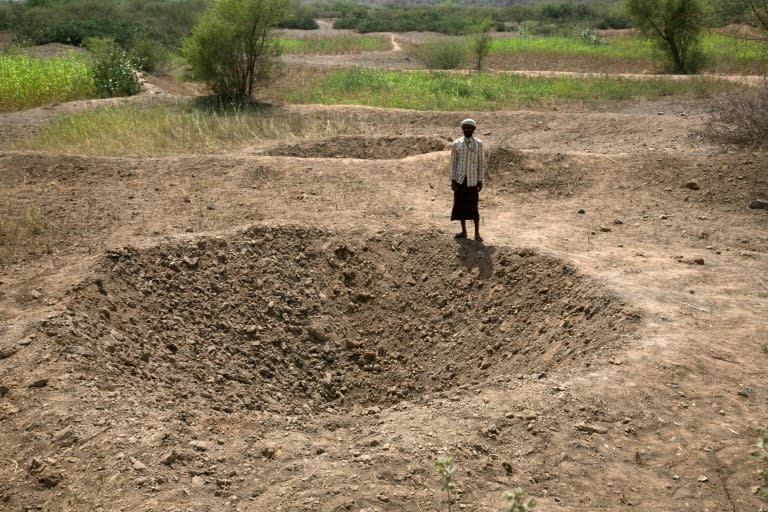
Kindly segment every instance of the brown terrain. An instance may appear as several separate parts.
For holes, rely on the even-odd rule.
[[[538,501],[537,510],[758,511],[766,504],[756,493],[760,463],[751,456],[758,427],[768,422],[768,216],[749,205],[768,194],[768,154],[715,144],[704,136],[709,105],[666,101],[605,107],[604,111],[555,110],[452,113],[401,111],[359,107],[284,106],[305,115],[342,110],[367,131],[283,145],[264,144],[229,152],[139,159],[0,150],[0,216],[10,220],[41,211],[43,226],[14,248],[4,247],[7,262],[0,272],[0,510],[189,511],[436,511],[443,497],[434,464],[438,457],[452,457],[459,494],[453,510],[501,511],[503,490],[521,487]],[[481,199],[484,242],[454,241],[449,215],[448,146],[464,116],[474,116],[490,150],[489,173]],[[63,111],[89,106],[81,103],[0,115],[0,142]],[[148,78],[150,92],[163,82]]]

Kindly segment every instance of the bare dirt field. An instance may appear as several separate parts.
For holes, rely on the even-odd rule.
[[[758,462],[750,456],[758,427],[768,421],[766,366],[768,355],[768,217],[749,203],[768,194],[768,155],[714,144],[702,137],[708,105],[666,103],[626,104],[604,111],[411,112],[358,107],[285,106],[295,112],[342,109],[371,126],[371,134],[248,147],[234,152],[136,160],[0,150],[0,215],[42,212],[48,229],[16,249],[0,274],[0,510],[195,511],[435,511],[441,499],[434,463],[440,455],[454,458],[459,498],[454,510],[501,511],[503,491],[519,486],[538,499],[537,510],[758,511],[766,505],[756,494]],[[447,147],[465,116],[474,116],[491,151],[487,184],[481,195],[484,243],[452,240]],[[57,108],[2,116],[0,138],[34,126]]]

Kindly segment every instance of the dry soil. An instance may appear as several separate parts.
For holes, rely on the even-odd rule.
[[[767,421],[765,365],[768,360],[768,217],[749,203],[768,194],[767,154],[714,144],[703,137],[708,105],[665,103],[628,104],[608,111],[410,112],[357,107],[285,106],[296,112],[343,109],[371,126],[371,135],[302,141],[289,146],[258,145],[231,152],[139,160],[0,150],[1,215],[8,219],[32,212],[43,214],[47,228],[17,247],[0,275],[0,510],[197,511],[429,511],[440,507],[440,481],[432,465],[439,456],[453,457],[460,510],[501,511],[503,490],[520,487],[539,500],[538,510],[751,511],[765,506],[756,494],[758,462],[750,456],[758,427]],[[447,147],[465,116],[474,116],[490,151],[489,176],[481,196],[483,243],[452,239]],[[2,115],[0,137],[34,127],[61,107]]]

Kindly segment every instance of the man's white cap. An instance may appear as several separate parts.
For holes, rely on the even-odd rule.
[[[470,125],[471,126],[475,127],[477,126],[476,122],[472,119],[471,118],[467,118],[462,121],[460,126]]]

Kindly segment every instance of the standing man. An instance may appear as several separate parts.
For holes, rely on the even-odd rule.
[[[461,126],[464,136],[455,140],[452,145],[450,169],[451,187],[454,193],[454,201],[451,216],[452,221],[459,220],[461,224],[461,232],[455,235],[455,239],[462,239],[467,237],[466,221],[471,219],[474,223],[474,237],[476,241],[482,242],[479,230],[480,221],[478,207],[479,193],[482,189],[485,170],[485,162],[483,142],[479,139],[473,136],[477,123],[472,119],[466,119],[461,122]]]

